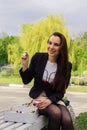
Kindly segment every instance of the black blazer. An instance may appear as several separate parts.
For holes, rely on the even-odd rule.
[[[22,67],[19,72],[20,72],[21,77],[24,84],[28,84],[34,77],[34,84],[29,93],[29,95],[31,98],[35,98],[39,96],[41,92],[45,91],[47,96],[52,102],[57,103],[57,101],[63,98],[64,94],[65,93],[61,93],[57,91],[53,91],[47,87],[43,86],[43,82],[42,80],[43,74],[48,58],[48,54],[46,53],[37,53],[32,57],[31,62],[28,69],[26,71],[22,72]],[[69,61],[68,70],[68,74],[66,84],[67,87],[70,79],[71,73],[71,71],[72,65]]]

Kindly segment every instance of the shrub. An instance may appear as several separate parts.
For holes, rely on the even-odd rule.
[[[9,66],[2,66],[1,69],[0,75],[3,76],[8,76],[13,75],[13,67]]]
[[[87,112],[83,113],[82,113],[77,117],[76,117],[75,130],[87,130]]]

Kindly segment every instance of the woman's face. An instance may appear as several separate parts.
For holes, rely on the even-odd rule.
[[[61,48],[61,41],[60,37],[52,35],[49,39],[47,47],[48,55],[53,58],[57,58]]]

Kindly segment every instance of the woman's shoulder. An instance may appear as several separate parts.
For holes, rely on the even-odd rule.
[[[41,57],[47,57],[47,53],[43,52],[37,52],[33,55],[38,58]]]
[[[47,53],[37,52],[33,55],[32,60],[36,62],[37,61],[47,60],[48,58],[48,54]]]
[[[72,69],[72,63],[69,61],[68,60],[67,70],[70,72]]]
[[[72,69],[72,64],[69,60],[68,62],[68,67],[69,65]]]

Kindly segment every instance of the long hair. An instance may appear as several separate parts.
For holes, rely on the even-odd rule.
[[[58,32],[54,32],[51,36],[53,35],[59,37],[61,42],[61,47],[57,60],[57,71],[54,79],[52,84],[52,88],[58,90],[56,91],[65,92],[66,86],[66,82],[67,72],[68,58],[68,51],[66,39],[63,34],[62,34]]]

